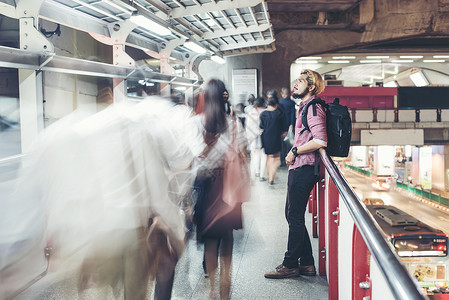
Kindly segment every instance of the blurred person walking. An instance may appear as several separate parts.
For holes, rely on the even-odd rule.
[[[204,242],[205,254],[205,262],[210,282],[210,296],[213,300],[217,296],[216,287],[216,276],[218,265],[218,259],[220,255],[220,287],[219,291],[220,299],[229,299],[231,286],[231,269],[233,242],[233,229],[242,229],[242,212],[241,203],[233,203],[225,198],[225,184],[224,177],[226,152],[231,149],[233,142],[237,142],[239,155],[246,156],[246,139],[240,122],[227,114],[224,94],[225,88],[223,81],[212,79],[207,84],[204,90],[203,104],[203,110],[199,116],[201,121],[206,149],[200,157],[199,168],[197,182],[201,180],[199,195],[195,209],[195,219],[197,226],[197,237],[200,242]]]
[[[285,136],[284,127],[284,116],[282,111],[278,107],[278,100],[275,96],[268,98],[268,108],[260,114],[260,127],[263,131],[261,136],[262,142],[262,146],[267,157],[266,167],[268,175],[268,182],[271,187],[274,183],[274,180],[280,164],[280,154],[282,138]]]
[[[263,97],[259,97],[255,100],[253,108],[247,115],[246,128],[245,127],[248,143],[248,147],[250,151],[250,164],[251,178],[254,179],[259,177],[261,181],[265,180],[266,173],[265,175],[267,156],[262,148],[262,144],[261,135],[262,131],[259,126],[260,124],[260,115],[265,109],[265,101]]]
[[[305,224],[305,213],[310,193],[319,178],[319,174],[315,168],[319,158],[316,151],[321,148],[327,146],[326,121],[326,115],[321,105],[316,105],[316,114],[314,115],[312,106],[308,107],[307,120],[310,130],[305,130],[300,117],[298,117],[296,123],[294,147],[289,151],[285,160],[289,166],[287,194],[285,210],[285,214],[289,227],[287,250],[284,255],[283,262],[272,271],[265,273],[266,278],[280,279],[294,277],[301,275],[314,276],[316,272],[310,239]],[[305,68],[300,74],[294,85],[293,98],[301,99],[298,116],[300,116],[306,104],[325,89],[321,74]]]
[[[289,92],[288,88],[284,87],[281,90],[281,95],[282,99],[279,102],[280,107],[282,107],[284,114],[284,131],[290,131],[294,134],[294,127],[296,119],[295,116],[295,101],[291,100],[289,96],[290,92]],[[281,163],[281,167],[286,167],[285,158],[292,145],[287,141],[283,140],[281,146],[281,153],[280,157]]]

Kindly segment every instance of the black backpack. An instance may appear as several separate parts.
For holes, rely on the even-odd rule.
[[[330,156],[347,157],[349,152],[351,137],[352,126],[351,123],[351,118],[347,107],[339,104],[339,98],[334,98],[333,103],[327,103],[323,100],[319,98],[316,98],[307,103],[302,112],[302,124],[306,127],[302,130],[308,130],[310,131],[307,120],[307,114],[309,106],[313,104],[313,115],[316,116],[316,104],[320,104],[326,113],[326,128],[328,140],[327,144],[326,151]]]

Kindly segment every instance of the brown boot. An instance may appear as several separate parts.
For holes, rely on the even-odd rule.
[[[301,266],[300,264],[299,269],[299,273],[300,275],[309,276],[315,276],[316,274],[316,270],[314,265],[306,266]]]
[[[278,279],[297,277],[300,275],[299,267],[297,268],[288,268],[284,266],[282,264],[278,266],[274,269],[276,270],[265,273],[265,278]]]

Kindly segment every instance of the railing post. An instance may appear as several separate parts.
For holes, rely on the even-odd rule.
[[[313,188],[309,196],[308,203],[308,212],[311,213],[313,212],[313,199],[314,189],[316,188]]]
[[[442,112],[441,108],[437,108],[436,111],[437,115],[436,122],[441,122],[441,112]]]
[[[319,255],[319,275],[324,276],[326,275],[326,238],[325,231],[326,233],[325,224],[325,169],[324,165],[320,160],[320,176],[319,180],[316,185],[317,189],[317,193],[316,194],[318,199],[317,203],[318,203],[318,235],[319,241],[318,239]]]
[[[352,263],[352,300],[367,299],[371,299],[371,286],[372,286],[370,278],[370,259],[371,255],[359,231],[354,224],[353,234]]]
[[[399,111],[396,107],[394,110],[394,122],[399,122]]]
[[[317,200],[317,186],[315,186],[312,191],[310,196],[311,198],[311,210],[313,219],[312,226],[312,231],[313,238],[317,238],[318,236],[318,210],[317,205],[318,207]]]
[[[415,122],[420,122],[420,109],[415,109]]]
[[[332,179],[328,175],[326,181],[327,181],[328,211],[328,246],[327,253],[328,269],[329,273],[327,274],[328,278],[329,286],[329,300],[337,300],[339,295],[338,290],[338,283],[339,279],[338,274],[338,234],[339,212],[339,193]]]

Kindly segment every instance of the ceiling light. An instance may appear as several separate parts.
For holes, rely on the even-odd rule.
[[[434,55],[433,58],[449,58],[449,55]]]
[[[336,56],[331,58],[335,59],[354,59],[357,57],[353,56]]]
[[[348,60],[337,60],[333,61],[332,60],[328,61],[328,63],[333,64],[339,64],[350,63],[350,61]]]
[[[441,60],[436,59],[434,60],[423,60],[423,62],[428,63],[442,63],[446,61],[442,59],[439,59]]]
[[[296,60],[295,63],[300,64],[317,64],[318,62],[319,61],[309,60],[304,61]]]
[[[220,63],[218,64],[223,64],[225,63],[225,59],[219,56],[216,55],[212,55],[210,59],[215,62]]]
[[[397,87],[397,83],[396,85],[395,81],[390,81],[385,83],[384,82],[383,87]]]
[[[171,32],[168,28],[161,25],[149,19],[142,15],[135,15],[131,16],[129,20],[133,23],[137,25],[155,33],[163,36],[172,34],[171,33]]]
[[[420,87],[429,85],[429,83],[422,72],[420,71],[415,73],[414,73],[409,76],[411,80],[412,80],[415,85],[415,86]]]
[[[391,57],[388,56],[366,56],[367,59],[387,59]]]
[[[411,63],[415,61],[412,60],[392,60],[393,63]]]
[[[415,55],[417,56],[400,56],[401,59],[420,59],[424,57],[420,55]]]
[[[197,52],[195,53],[203,54],[207,52],[206,49],[199,45],[191,41],[186,41],[184,44],[184,46],[192,51]]]
[[[360,63],[380,63],[383,61],[379,60],[361,60]]]
[[[315,60],[322,59],[322,57],[301,57],[297,59],[304,60]]]

